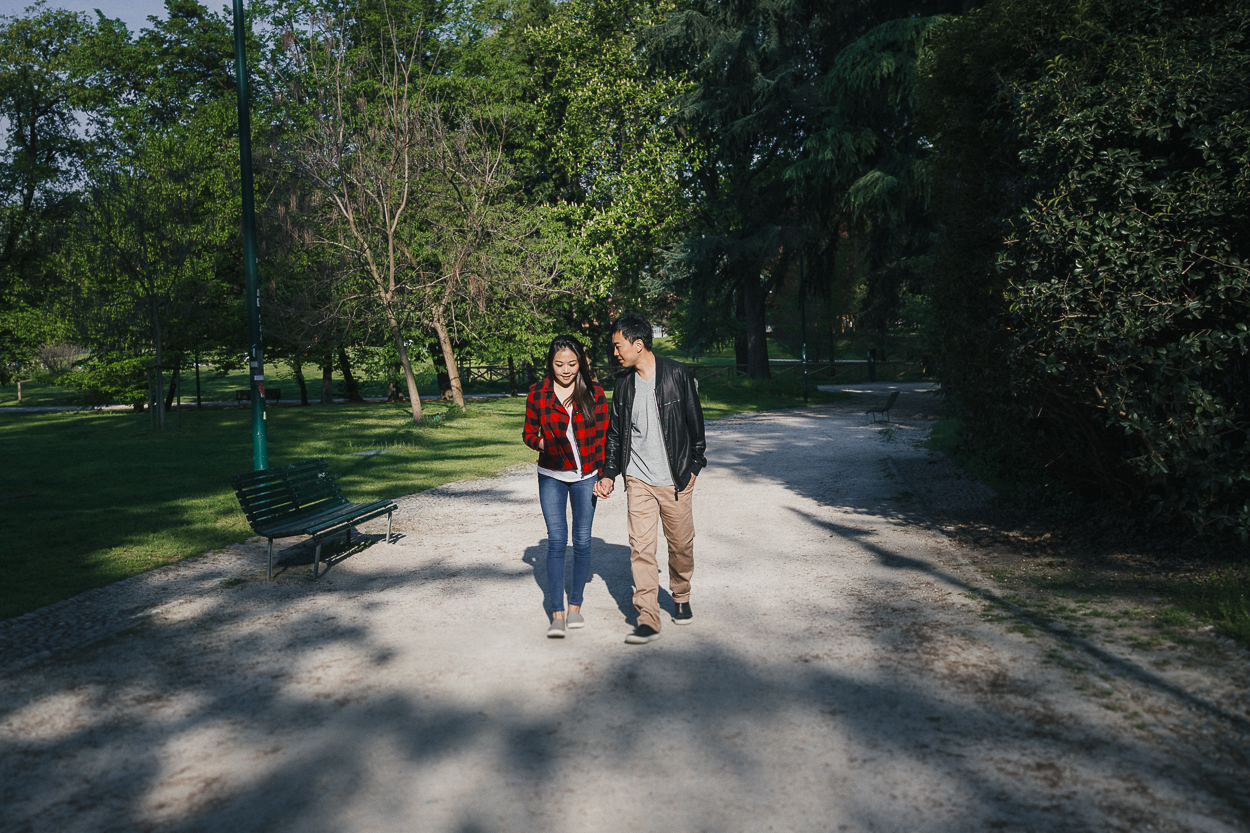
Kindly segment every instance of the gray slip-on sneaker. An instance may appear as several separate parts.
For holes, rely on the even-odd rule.
[[[579,610],[578,611],[569,610],[566,615],[567,627],[570,629],[577,629],[585,626],[585,621]]]
[[[566,623],[564,618],[553,618],[547,632],[548,638],[564,638],[566,635]]]

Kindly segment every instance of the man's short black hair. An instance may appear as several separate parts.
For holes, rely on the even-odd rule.
[[[645,347],[648,351],[652,350],[652,342],[653,332],[651,323],[642,315],[635,313],[626,313],[617,318],[612,325],[612,333],[620,332],[629,343],[639,340],[643,341]]]

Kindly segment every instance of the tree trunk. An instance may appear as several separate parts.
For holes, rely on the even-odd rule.
[[[303,362],[297,352],[292,358],[291,362],[294,376],[299,387],[300,392],[301,406],[305,406],[309,405],[307,384],[302,369]]]
[[[391,330],[404,374],[409,396],[411,413],[414,423],[420,423],[423,418],[423,410],[417,385],[408,354],[397,318],[392,314],[388,314],[388,325]]]
[[[171,375],[171,379],[169,389],[164,398],[164,409],[167,413],[172,410],[173,405],[178,389],[180,382],[180,378],[176,371]]]
[[[831,323],[829,330],[829,361],[831,365],[830,372],[830,377],[836,376],[836,341],[837,335]],[[834,320],[836,323],[837,319],[835,316]]]
[[[735,312],[737,323],[734,340],[735,368],[734,378],[746,375],[748,364],[748,357],[746,331],[745,291],[740,282],[735,294]]]
[[[750,264],[742,264],[740,276],[744,308],[744,318],[747,352],[747,374],[749,378],[765,379],[770,377],[766,337],[765,308],[765,299],[762,285],[756,269]]]
[[[349,402],[363,402],[364,400],[359,391],[359,387],[352,373],[349,360],[344,347],[339,345],[337,354],[340,368],[344,381],[346,397]]]
[[[465,410],[465,404],[462,387],[450,338],[444,319],[444,308],[436,308],[433,318],[433,324],[447,369],[450,382],[453,403],[463,411]]]
[[[157,412],[156,417],[158,430],[165,431],[167,426],[165,409],[159,405],[163,399],[163,371],[162,367],[163,351],[163,335],[158,311],[153,306],[153,320],[155,341],[156,363],[156,396],[153,404]]]
[[[518,396],[518,390],[516,380],[516,373],[513,355],[508,355],[508,365],[510,388],[510,395],[514,397]]]
[[[447,401],[451,398],[450,378],[440,346],[437,341],[426,345],[426,349],[430,356],[434,369],[439,390],[440,399]]]
[[[333,390],[332,375],[333,369],[331,356],[327,353],[322,366],[321,395],[321,404],[333,404]]]

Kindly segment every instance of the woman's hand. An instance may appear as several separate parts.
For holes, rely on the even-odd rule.
[[[539,451],[545,451],[545,438],[540,437],[537,443],[537,447]]]

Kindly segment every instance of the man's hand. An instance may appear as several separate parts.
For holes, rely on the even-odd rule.
[[[603,477],[594,486],[593,491],[596,496],[603,499],[609,498],[614,489],[614,479]]]

